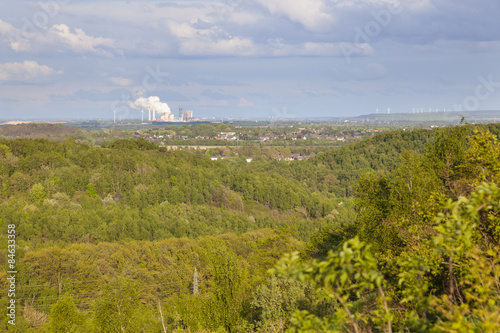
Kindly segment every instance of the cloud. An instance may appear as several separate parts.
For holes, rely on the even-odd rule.
[[[270,41],[269,45],[271,55],[278,56],[343,56],[347,56],[346,49],[352,50],[352,55],[361,56],[373,54],[373,49],[369,44],[363,43],[359,44],[347,43],[327,43],[307,42],[295,45],[285,44],[279,40],[277,41]]]
[[[16,81],[28,83],[37,82],[44,82],[48,80],[52,77],[57,74],[62,74],[62,71],[57,71],[45,65],[41,65],[34,61],[25,61],[22,63],[8,63],[0,64],[0,81]]]
[[[22,37],[22,32],[14,27],[10,24],[0,19],[0,34],[5,44],[8,44],[11,49],[15,51],[26,51],[28,48],[26,42],[26,38]]]
[[[332,22],[333,18],[330,14],[326,12],[326,8],[322,0],[303,0],[299,1],[281,0],[255,0],[263,6],[273,15],[283,15],[295,22],[302,24],[307,29],[314,32],[319,32],[328,30]]]
[[[345,46],[340,43],[318,42],[312,42],[308,41],[294,44],[286,43],[283,38],[269,39],[260,43],[255,43],[251,38],[235,37],[232,36],[221,28],[216,26],[212,26],[208,28],[197,28],[188,23],[178,23],[170,21],[167,25],[173,36],[177,38],[179,44],[178,49],[179,54],[187,56],[240,56],[253,57],[266,56],[343,56],[345,52]],[[373,54],[373,50],[371,46],[365,43],[353,45],[349,46],[355,49],[355,55],[360,56]]]
[[[58,44],[76,53],[84,54],[89,53],[98,54],[96,55],[112,56],[112,52],[110,50],[114,49],[114,40],[110,38],[98,37],[93,37],[86,34],[82,29],[76,28],[72,30],[70,27],[64,24],[57,25],[54,25],[47,30],[46,38],[54,44]]]
[[[431,45],[436,42],[443,41],[455,41],[482,42],[500,40],[500,22],[495,15],[487,14],[500,12],[500,2],[487,0],[465,0],[458,2],[451,0],[412,0],[410,1],[402,1],[402,10],[400,14],[394,15],[394,20],[386,30],[390,38],[403,44],[410,44]]]
[[[88,36],[83,29],[77,28],[72,29],[67,24],[60,24],[49,27],[35,28],[27,28],[24,26],[20,29],[16,28],[7,22],[0,20],[0,36],[2,36],[5,43],[13,50],[33,53],[37,54],[42,53],[49,53],[53,55],[54,51],[62,53],[67,52],[73,52],[79,54],[94,54],[104,56],[111,56],[115,53],[121,53],[116,50],[114,39],[109,38]]]
[[[4,35],[10,32],[13,28],[14,27],[6,22],[5,22],[0,19],[0,34]]]
[[[184,55],[197,56],[197,55],[204,56],[216,56],[214,55],[223,56],[251,56],[256,54],[255,51],[256,49],[251,39],[245,38],[233,37],[233,38],[214,40],[209,39],[201,40],[197,39],[191,40],[186,40],[181,43],[179,50],[180,53]]]
[[[362,50],[362,55],[372,55],[377,44],[383,47],[387,39],[403,45],[431,45],[441,40],[485,42],[479,46],[487,51],[493,49],[500,36],[500,22],[493,13],[500,11],[500,2],[489,0],[463,0],[458,4],[453,0],[305,0],[298,1],[282,0],[226,0],[217,2],[197,1],[188,2],[176,1],[156,3],[152,1],[130,2],[73,2],[62,8],[56,20],[63,23],[36,28],[36,36],[26,36],[25,26],[17,28],[0,19],[0,44],[6,43],[8,49],[39,54],[71,53],[109,57],[124,54],[130,57],[167,57],[186,56],[199,57],[312,56],[343,56],[339,51],[339,43],[353,43],[358,28],[364,31],[368,24],[377,21],[373,14],[385,11],[393,4],[401,3],[402,12],[391,15],[389,24],[381,26],[380,32],[370,36],[367,46]],[[106,31],[106,36],[92,35],[91,31]]]
[[[248,38],[243,38],[230,36],[221,29],[215,26],[205,29],[198,29],[187,23],[178,23],[171,21],[166,24],[172,34],[178,39],[179,43],[178,51],[181,55],[194,56],[250,56],[256,54],[256,48],[252,40]]]
[[[130,79],[125,78],[121,77],[112,77],[108,79],[110,80],[109,81],[116,85],[121,86],[130,86],[134,84],[134,82]]]

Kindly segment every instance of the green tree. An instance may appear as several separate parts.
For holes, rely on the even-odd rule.
[[[46,197],[46,194],[45,189],[43,185],[39,183],[35,183],[30,190],[30,197],[33,203],[38,204],[44,203],[43,202]]]
[[[493,242],[481,231],[485,229],[485,216],[496,216],[496,226],[500,225],[497,215],[500,207],[500,190],[497,185],[483,183],[469,198],[461,197],[456,201],[448,201],[436,219],[436,236],[428,242],[414,256],[402,256],[400,260],[401,271],[399,283],[402,288],[403,301],[411,310],[406,313],[407,327],[442,332],[463,332],[468,331],[495,332],[500,330],[500,318],[497,314],[500,310],[500,258],[498,254],[500,250],[498,241]],[[440,276],[443,281],[437,286],[433,280],[434,276]],[[434,317],[438,320],[429,320]],[[444,287],[440,284],[444,282]]]
[[[389,333],[396,327],[399,331],[432,332],[496,332],[500,330],[500,270],[499,243],[483,233],[492,216],[495,227],[500,225],[498,218],[500,207],[500,190],[496,184],[483,183],[468,198],[462,197],[455,201],[449,200],[442,208],[442,212],[435,216],[435,235],[419,244],[418,248],[403,252],[396,258],[399,280],[397,284],[386,279],[378,270],[378,262],[371,254],[368,246],[354,238],[344,243],[341,248],[330,252],[325,261],[303,262],[297,253],[289,254],[279,261],[274,271],[302,281],[313,283],[318,291],[338,301],[335,315],[320,317],[305,311],[296,311],[290,322],[296,326],[291,331],[309,331],[336,332],[343,331],[346,325],[356,332],[361,332],[361,324]],[[399,299],[398,306],[391,306],[395,297]]]
[[[103,333],[112,332],[136,332],[137,326],[137,321],[139,314],[139,301],[137,291],[136,282],[127,278],[118,278],[103,286],[102,291],[102,296],[96,301],[94,311],[94,323],[98,331]]]
[[[392,332],[393,313],[389,306],[388,300],[385,290],[386,282],[382,274],[378,271],[377,262],[371,253],[368,246],[355,237],[342,245],[341,249],[330,252],[324,261],[315,260],[310,263],[302,262],[298,252],[287,255],[277,263],[275,273],[290,275],[301,281],[314,284],[318,294],[327,296],[337,301],[339,305],[334,316],[327,316],[322,319],[310,314],[308,310],[297,312],[294,322],[299,325],[296,330],[301,331],[302,324],[309,326],[313,323],[317,330],[324,329],[328,332],[340,331],[343,326],[347,324],[355,332],[361,332],[359,322],[369,320],[380,329],[388,332]],[[376,294],[378,307],[374,310],[367,313],[353,313],[352,308],[354,299],[360,299],[362,294],[371,293],[374,290]]]
[[[85,319],[83,315],[79,313],[74,303],[72,298],[68,296],[63,296],[51,307],[51,311],[49,317],[49,323],[50,321],[49,330],[52,333],[67,333],[86,332],[87,330],[84,325]]]
[[[290,324],[289,321],[293,313],[297,310],[311,309],[313,301],[313,291],[309,284],[300,282],[287,277],[278,277],[273,275],[265,283],[259,286],[253,294],[253,298],[252,305],[259,310],[261,319],[260,324],[264,330],[267,328],[276,330],[283,329]]]
[[[275,148],[271,147],[266,147],[262,148],[262,154],[269,160],[273,161],[278,159],[279,154],[277,150]]]
[[[285,147],[280,150],[280,153],[283,158],[288,159],[292,157],[292,154],[289,148]]]
[[[87,191],[86,189],[87,194],[91,197],[97,197],[98,195],[94,185],[95,184],[89,183],[87,185]]]
[[[469,147],[466,153],[465,161],[462,167],[468,175],[467,180],[472,183],[478,185],[482,182],[494,182],[498,183],[500,180],[500,144],[496,136],[491,134],[487,129],[483,131],[478,128],[474,129],[474,135],[469,138]]]
[[[211,255],[212,281],[212,295],[207,301],[205,309],[207,321],[209,328],[215,330],[219,328],[223,328],[229,332],[235,332],[240,330],[247,325],[245,318],[244,308],[247,301],[245,293],[246,272],[242,267],[235,254],[228,249],[218,249]]]

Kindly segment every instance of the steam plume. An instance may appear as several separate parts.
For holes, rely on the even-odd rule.
[[[171,112],[170,108],[167,103],[161,102],[159,96],[151,96],[146,98],[144,97],[139,97],[133,102],[129,103],[130,107],[136,109],[140,110],[142,109],[146,109],[155,113],[160,114],[158,115],[170,114]]]

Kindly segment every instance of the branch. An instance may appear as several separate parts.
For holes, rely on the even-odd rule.
[[[385,294],[381,286],[379,284],[378,286],[378,290],[381,296],[384,307],[386,312],[388,316],[387,323],[387,329],[388,333],[392,333],[392,326],[391,322],[390,313],[387,302],[385,296]]]
[[[166,330],[166,328],[164,322],[164,318],[162,312],[161,306],[160,299],[158,299],[158,306],[161,318],[162,325],[164,333],[168,332]]]
[[[336,298],[341,304],[346,312],[356,333],[359,333],[359,329],[356,322],[355,321],[353,316],[345,303],[340,296],[336,293],[332,291]]]
[[[451,253],[449,259],[449,301],[448,299],[449,307],[449,311],[450,319],[452,316],[452,310],[454,290],[453,277],[453,253]]]

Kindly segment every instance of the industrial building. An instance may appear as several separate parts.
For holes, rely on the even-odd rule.
[[[191,121],[193,118],[193,111],[191,110],[186,110],[184,114],[183,120],[186,121]]]

